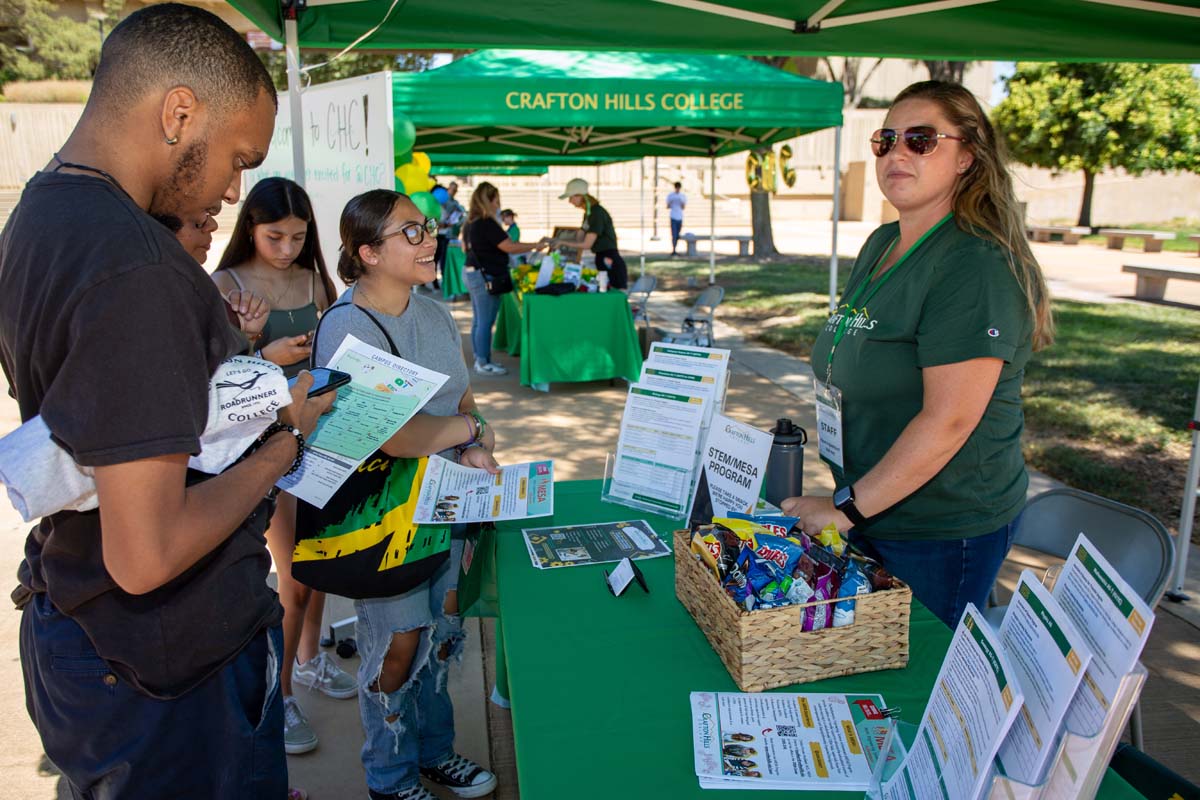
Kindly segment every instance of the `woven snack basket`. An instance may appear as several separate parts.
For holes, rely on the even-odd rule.
[[[836,599],[748,612],[735,603],[717,581],[711,570],[690,551],[690,531],[680,530],[674,533],[675,585],[677,597],[693,617],[741,690],[755,692],[782,686],[857,673],[904,667],[908,664],[911,590],[901,583],[899,588],[867,594],[856,599],[854,624],[804,633],[801,622],[804,607],[835,603]]]

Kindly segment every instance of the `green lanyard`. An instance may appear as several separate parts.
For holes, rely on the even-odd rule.
[[[872,280],[881,265],[892,251],[899,239],[893,240],[857,288],[835,331],[827,362],[826,384],[830,384],[832,379],[832,366],[836,349],[848,330],[851,313],[858,313],[860,298],[869,286],[871,291],[861,301],[863,309],[867,305],[883,285],[922,244],[947,221],[953,217],[953,212],[945,216],[921,236],[881,278],[872,285]]]

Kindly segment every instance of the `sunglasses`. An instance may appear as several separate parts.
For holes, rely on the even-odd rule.
[[[438,220],[427,217],[423,223],[412,222],[404,225],[398,230],[384,235],[377,240],[376,244],[380,244],[388,239],[403,234],[410,244],[416,246],[422,243],[426,235],[436,236],[438,229]]]
[[[921,156],[927,156],[936,151],[939,139],[951,139],[963,142],[968,140],[964,137],[937,132],[933,126],[922,125],[909,128],[902,131],[886,128],[875,131],[871,137],[872,151],[876,157],[882,157],[893,150],[901,138],[910,152]]]

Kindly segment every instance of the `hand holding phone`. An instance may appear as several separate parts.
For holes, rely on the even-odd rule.
[[[351,375],[344,372],[321,367],[309,370],[313,378],[313,383],[306,396],[312,398],[335,390],[351,381]],[[288,380],[289,390],[296,384],[297,376]]]

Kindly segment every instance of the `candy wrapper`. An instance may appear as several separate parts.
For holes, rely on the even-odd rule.
[[[868,581],[857,562],[851,560],[847,565],[842,578],[842,582],[837,594],[840,601],[834,604],[833,619],[833,627],[842,627],[850,625],[854,622],[855,612],[855,603],[852,598],[871,593],[871,589]]]
[[[840,533],[835,525],[831,523],[821,530],[815,537],[816,542],[829,548],[833,554],[839,557],[843,555],[845,548],[845,542]]]
[[[817,563],[812,597],[806,602],[813,602],[831,599],[837,596],[839,585],[839,578],[837,574],[832,568],[825,564]],[[823,630],[832,624],[833,604],[829,603],[806,607],[803,611],[802,622],[802,631],[810,631]]]

